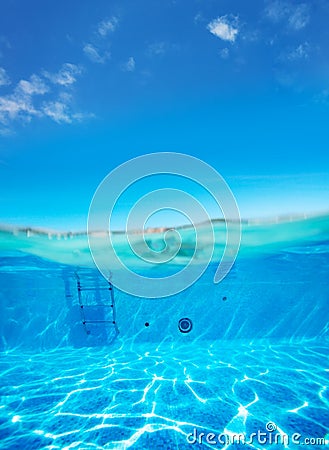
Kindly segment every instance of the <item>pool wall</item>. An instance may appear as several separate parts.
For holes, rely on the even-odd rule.
[[[106,346],[128,338],[133,343],[146,342],[157,343],[165,340],[171,342],[194,342],[200,340],[232,340],[279,339],[293,340],[322,338],[329,336],[329,324],[327,316],[328,294],[328,255],[318,247],[317,251],[294,250],[266,256],[238,260],[229,275],[220,283],[216,285],[212,282],[216,266],[210,266],[201,279],[188,289],[174,296],[163,299],[142,299],[131,296],[114,289],[114,308],[111,307],[110,291],[99,289],[106,282],[97,271],[85,270],[50,262],[37,257],[18,253],[1,257],[0,283],[2,287],[0,292],[1,310],[0,322],[1,350],[8,350],[18,347],[22,349],[49,349],[60,347]],[[82,285],[93,288],[81,294],[85,320],[90,323],[83,325],[75,271],[78,271]],[[192,330],[186,334],[179,330],[179,320],[186,317],[192,321]],[[116,326],[120,333],[116,336]]]

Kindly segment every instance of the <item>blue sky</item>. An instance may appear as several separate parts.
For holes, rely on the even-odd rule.
[[[151,152],[169,151],[186,153],[201,158],[219,171],[233,189],[243,217],[328,210],[329,186],[329,58],[329,3],[324,0],[303,2],[279,0],[265,1],[170,1],[160,0],[138,1],[30,1],[6,0],[0,3],[0,140],[1,222],[55,228],[84,228],[90,200],[99,182],[116,166],[133,157]]]

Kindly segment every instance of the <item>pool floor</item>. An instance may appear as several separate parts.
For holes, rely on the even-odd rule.
[[[66,348],[40,353],[25,353],[15,350],[1,354],[0,389],[1,395],[0,418],[0,447],[6,449],[166,449],[223,448],[245,449],[252,448],[324,448],[328,446],[329,416],[329,371],[328,367],[329,341],[286,343],[204,342],[180,347],[168,342],[160,345],[117,343],[115,347],[78,349]],[[266,443],[249,441],[249,435],[259,431],[265,434]],[[248,443],[229,442],[238,433],[246,436]],[[301,445],[291,441],[293,433],[299,433]],[[270,445],[268,441],[276,435],[277,445]],[[305,438],[313,438],[313,444],[305,445]],[[290,442],[284,441],[286,433]]]

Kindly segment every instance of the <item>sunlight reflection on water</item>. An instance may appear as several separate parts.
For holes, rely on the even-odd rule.
[[[171,449],[198,448],[187,443],[186,436],[196,428],[200,432],[222,433],[225,429],[245,434],[264,429],[266,422],[272,421],[287,434],[299,433],[305,437],[324,437],[329,421],[329,400],[327,360],[328,342],[324,341],[293,344],[255,342],[249,345],[238,341],[227,344],[205,342],[201,345],[177,346],[143,344],[139,346],[119,343],[109,353],[109,348],[89,349],[63,349],[45,353],[24,353],[12,351],[3,354],[1,365],[1,434],[2,448],[98,448]]]

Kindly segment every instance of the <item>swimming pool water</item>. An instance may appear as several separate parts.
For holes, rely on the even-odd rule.
[[[43,353],[9,352],[2,356],[1,371],[1,446],[6,449],[39,448],[154,449],[225,448],[218,444],[189,444],[185,437],[195,431],[218,434],[264,432],[267,422],[275,422],[279,431],[290,436],[297,432],[301,434],[301,443],[306,437],[323,438],[328,433],[329,413],[328,364],[328,341],[295,344],[281,343],[270,344],[232,342],[228,344],[205,342],[201,345],[162,345],[150,347],[145,344],[135,346],[119,345],[112,349],[60,349]],[[271,448],[255,443],[251,445],[232,446],[229,448]],[[287,448],[297,448],[298,445],[289,444]],[[316,445],[311,448],[324,448],[324,445]],[[275,448],[285,448],[280,444]]]
[[[321,240],[292,243],[274,251],[238,258],[234,268],[222,283],[214,285],[212,281],[215,268],[212,264],[199,281],[182,293],[165,299],[144,299],[130,296],[114,289],[116,333],[109,291],[101,290],[105,282],[96,270],[47,260],[18,251],[2,252],[0,276],[1,299],[0,447],[5,449],[158,449],[223,448],[237,449],[260,448],[309,448],[322,449],[328,447],[329,417],[329,326],[328,307],[329,241],[322,236]],[[83,304],[89,306],[89,318],[97,320],[84,327],[81,318],[76,275],[77,271],[83,284],[94,288],[82,294]],[[259,432],[263,441],[221,443],[238,433],[250,439],[250,434]],[[193,324],[191,332],[184,334],[179,331],[178,322],[183,317],[190,318]],[[295,433],[300,435],[298,443],[292,440]],[[277,435],[278,444],[269,443]]]

